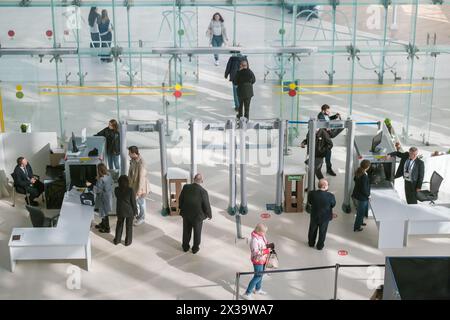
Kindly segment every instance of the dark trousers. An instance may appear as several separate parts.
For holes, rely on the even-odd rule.
[[[91,33],[91,40],[90,47],[92,48],[96,48],[100,47],[100,37],[99,33]]]
[[[113,33],[109,32],[107,34],[100,36],[101,40],[101,47],[106,48],[111,48],[112,34]],[[110,54],[108,54],[102,55],[104,54],[100,55],[102,61],[106,61],[107,62],[112,61]]]
[[[368,207],[369,203],[368,200],[363,201],[354,199],[356,200],[357,206],[357,212],[354,225],[354,230],[356,230],[360,229],[364,221],[364,217],[367,217],[368,215]]]
[[[116,242],[120,242],[121,241],[124,222],[126,223],[126,231],[125,244],[131,244],[132,240],[133,221],[133,217],[118,217],[117,220],[115,237],[114,241]]]
[[[323,174],[322,173],[323,158],[315,158],[315,172],[316,176],[319,180],[324,178]]]
[[[317,248],[321,250],[324,246],[325,239],[326,237],[327,229],[329,221],[324,222],[320,223],[311,219],[309,229],[308,236],[308,240],[309,246],[313,247],[316,243],[317,231],[319,231],[319,237],[317,243]]]
[[[405,192],[406,200],[408,204],[417,204],[417,194],[415,186],[416,185],[406,180],[404,181],[405,187]]]
[[[33,201],[34,201],[34,199],[39,197],[44,191],[44,185],[41,181],[37,180],[36,181],[32,186],[28,186],[26,189],[27,193],[29,194],[29,198],[30,202]]]
[[[329,150],[328,150],[326,154],[325,159],[326,164],[327,172],[331,170],[332,169],[331,158],[332,153],[331,149]]]
[[[251,98],[243,98],[239,97],[239,111],[238,116],[239,120],[243,115],[243,111],[244,112],[244,116],[248,121],[249,119],[249,113]]]
[[[183,218],[183,241],[182,245],[183,249],[188,250],[190,247],[190,243],[192,232],[193,229],[194,233],[194,240],[192,249],[194,250],[198,250],[201,242],[201,236],[203,221],[199,221],[193,222],[185,218]]]

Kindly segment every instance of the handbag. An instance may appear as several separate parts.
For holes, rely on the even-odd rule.
[[[279,262],[277,254],[274,249],[270,253],[266,263],[266,268],[273,269],[277,269],[279,266]]]
[[[80,194],[80,200],[83,205],[95,206],[95,196],[93,192],[89,191],[88,192],[84,192]]]

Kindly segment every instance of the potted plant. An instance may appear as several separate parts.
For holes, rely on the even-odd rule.
[[[384,121],[385,124],[390,134],[392,134],[392,124],[391,119],[387,118]]]
[[[20,127],[22,133],[26,133],[28,129],[28,125],[24,123],[22,123]]]

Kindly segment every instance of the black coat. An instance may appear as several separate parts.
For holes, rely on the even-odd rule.
[[[120,135],[119,133],[112,130],[108,127],[106,127],[95,135],[96,136],[104,136],[106,139],[106,151],[108,155],[120,155]]]
[[[326,191],[318,190],[309,191],[307,200],[311,207],[311,220],[320,224],[328,221],[332,220],[332,209],[336,204],[335,196],[331,193]]]
[[[254,73],[249,69],[243,69],[238,71],[234,80],[234,83],[238,86],[237,89],[238,97],[244,99],[253,97],[254,94],[253,89],[253,85],[256,81]]]
[[[181,193],[179,197],[179,202],[180,214],[183,218],[187,219],[192,222],[199,222],[204,220],[207,218],[212,218],[212,213],[208,193],[203,187],[196,183],[184,185]]]
[[[330,134],[326,129],[323,128],[318,130],[316,134],[315,149],[315,158],[323,158],[326,156],[326,152],[327,150],[331,150],[333,147],[333,142],[332,142]],[[302,144],[307,145],[308,145],[309,137],[309,132],[306,137],[307,138],[302,141]],[[309,153],[309,147],[306,152]]]
[[[229,81],[232,81],[234,85],[236,85],[235,80],[236,75],[239,70],[241,61],[247,61],[247,57],[245,56],[231,56],[228,61],[227,64],[225,71],[224,77],[227,78],[229,77]]]
[[[424,177],[424,163],[421,159],[416,158],[414,165],[410,174],[410,178],[412,183],[416,189],[421,189]],[[404,171],[404,167],[406,162],[409,158],[409,152],[402,153],[397,151],[389,154],[389,155],[399,157],[401,160],[398,168],[395,175],[395,178],[403,177]]]
[[[26,167],[28,174],[29,175],[25,174],[25,173],[19,165],[16,165],[16,166],[13,173],[14,175],[13,180],[14,178],[14,182],[16,189],[19,188],[19,190],[24,191],[26,187],[30,186],[31,182],[31,178],[33,178],[33,172],[31,167],[29,163],[28,163]]]
[[[115,187],[115,195],[117,199],[116,212],[118,217],[130,218],[138,214],[136,202],[136,196],[132,188],[129,188],[124,191],[122,191],[119,187]]]
[[[323,112],[319,112],[317,116],[318,121],[319,120],[324,120],[322,121],[326,120],[325,118],[325,114],[324,116]],[[337,115],[332,115],[334,116],[329,116],[330,121],[331,120],[334,120],[339,119],[339,116]]]
[[[363,201],[367,201],[369,199],[370,193],[370,183],[369,178],[367,174],[363,174],[362,176],[358,177],[355,176],[354,179],[355,183],[352,195],[352,197],[356,199],[357,200]]]

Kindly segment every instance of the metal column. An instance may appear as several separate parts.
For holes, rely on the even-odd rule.
[[[240,187],[241,197],[241,202],[239,210],[240,214],[244,215],[248,213],[247,201],[246,176],[247,178],[246,169],[246,136],[247,120],[245,117],[241,117],[240,122],[240,173],[241,183]]]
[[[353,156],[354,148],[355,130],[355,125],[349,116],[346,122],[347,132],[347,146],[346,163],[345,180],[344,201],[342,206],[342,210],[346,213],[351,213],[351,206],[350,202],[351,194],[351,190],[353,178]]]
[[[281,214],[283,210],[283,186],[284,164],[284,141],[285,133],[287,126],[287,121],[285,120],[277,119],[276,123],[279,132],[278,145],[278,167],[277,171],[276,190],[276,194],[275,207],[274,212],[277,214]]]
[[[236,146],[235,129],[235,125],[236,125],[234,120],[228,120],[226,126],[227,131],[228,129],[228,149],[229,171],[229,203],[227,211],[230,215],[235,215],[237,211],[236,200]]]
[[[167,154],[165,130],[165,123],[163,119],[157,120],[157,128],[159,136],[160,150],[161,171],[162,201],[162,209],[161,213],[164,217],[169,214],[169,202],[168,193],[169,193],[167,181]]]
[[[198,127],[198,123],[197,120],[190,120],[189,124],[190,128],[191,144],[191,165],[190,169],[191,183],[195,182],[194,181],[194,177],[197,173],[197,157],[198,147],[197,149],[198,135],[197,131]]]
[[[127,122],[125,121],[120,121],[120,153],[121,167],[120,171],[121,175],[127,175],[129,166],[128,157],[126,137],[127,137]]]
[[[315,177],[315,144],[316,128],[317,124],[315,119],[311,118],[308,122],[308,152],[309,156],[308,165],[308,192],[313,190],[315,189],[314,185]]]

